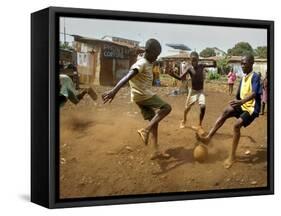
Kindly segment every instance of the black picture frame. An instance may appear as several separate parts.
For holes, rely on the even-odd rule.
[[[169,201],[228,197],[245,196],[274,194],[274,87],[274,21],[239,19],[210,17],[179,15],[147,13],[103,10],[50,7],[31,14],[31,201],[48,208],[55,208],[88,206],[118,204]],[[58,93],[59,83],[56,71],[58,71],[59,45],[59,16],[86,18],[92,18],[135,21],[168,23],[223,26],[257,28],[263,28],[267,29],[268,59],[267,67],[270,86],[269,91],[268,116],[268,149],[267,153],[268,163],[267,171],[268,175],[267,183],[267,187],[259,188],[203,191],[161,194],[156,194],[134,195],[88,198],[59,199],[58,192],[58,174],[59,170],[58,166],[59,162],[58,154],[59,150],[59,116]]]

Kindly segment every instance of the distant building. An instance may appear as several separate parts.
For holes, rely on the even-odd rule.
[[[107,85],[111,86],[116,84],[128,71],[130,67],[136,60],[139,53],[144,52],[143,49],[127,43],[121,42],[116,42],[107,40],[90,38],[83,37],[75,35],[74,38],[74,48],[77,53],[77,67],[80,78],[80,83],[93,83],[99,85]]]
[[[175,67],[176,65],[180,65],[181,62],[186,61],[186,62],[190,62],[190,54],[187,52],[185,51],[181,51],[177,54],[166,56],[161,57],[160,60],[161,64],[164,69],[170,66],[171,67]]]
[[[264,77],[267,70],[267,59],[255,58],[253,67],[253,71],[255,72],[259,72],[263,75],[261,76]],[[241,66],[241,61],[242,57],[240,56],[231,56],[229,63],[232,67],[234,71],[235,72],[239,75],[237,76],[243,76],[243,72]]]
[[[233,69],[236,74],[241,77],[243,76],[243,72],[241,66],[241,61],[242,57],[240,56],[230,56],[228,59],[228,63]],[[253,66],[253,70],[256,72],[260,72],[262,75],[262,77],[264,77],[267,70],[267,59],[255,58],[255,61]],[[206,62],[214,60],[217,61],[222,59],[225,57],[213,56],[215,57],[210,57],[201,59],[201,61]]]
[[[138,47],[140,42],[138,41],[133,40],[129,39],[121,38],[122,37],[111,36],[105,35],[107,36],[102,37],[102,40],[112,41],[113,42],[117,42],[117,43],[131,46]]]
[[[216,55],[216,56],[220,56],[221,57],[226,56],[226,52],[225,52],[222,50],[216,47],[211,48],[213,49]]]

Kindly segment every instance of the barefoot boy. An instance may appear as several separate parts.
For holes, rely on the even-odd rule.
[[[188,94],[185,105],[183,120],[181,121],[180,128],[185,128],[186,118],[189,111],[196,101],[198,101],[200,109],[199,124],[198,126],[193,126],[193,130],[194,129],[200,132],[198,133],[203,133],[202,124],[203,119],[205,114],[206,105],[205,104],[205,96],[203,91],[204,85],[204,68],[209,67],[216,67],[216,62],[214,61],[215,62],[211,65],[201,64],[198,63],[199,59],[199,56],[197,52],[193,52],[190,54],[191,62],[191,67],[190,65],[186,65],[181,76],[178,76],[171,71],[169,71],[169,74],[175,78],[182,80],[189,73],[191,77],[192,87],[192,88]]]
[[[258,117],[260,110],[260,105],[261,105],[259,89],[260,89],[260,78],[258,74],[252,71],[254,62],[254,55],[249,54],[242,57],[241,62],[242,69],[245,75],[242,79],[239,85],[239,88],[237,92],[236,99],[230,102],[228,108],[227,106],[221,115],[220,115],[215,124],[208,134],[208,135],[204,137],[198,134],[198,139],[207,144],[216,132],[224,123],[227,119],[232,117],[236,117],[237,119],[236,123],[234,124],[233,131],[234,132],[231,151],[229,157],[225,160],[224,164],[225,168],[230,168],[235,161],[236,151],[239,142],[240,136],[240,130],[242,126],[246,127],[252,123],[256,117]]]
[[[144,57],[139,58],[136,63],[132,65],[128,74],[121,79],[111,91],[105,92],[102,96],[104,103],[112,101],[119,90],[123,86],[129,81],[131,89],[131,99],[138,105],[140,109],[144,119],[149,121],[148,125],[144,128],[137,130],[143,142],[147,145],[150,132],[152,136],[152,140],[155,150],[155,152],[151,159],[162,158],[168,158],[169,155],[160,151],[158,145],[158,126],[159,122],[171,112],[171,106],[160,98],[154,93],[150,91],[152,84],[153,78],[152,69],[153,63],[157,58],[161,52],[161,46],[159,42],[155,39],[149,39],[146,43],[145,48],[145,52]]]

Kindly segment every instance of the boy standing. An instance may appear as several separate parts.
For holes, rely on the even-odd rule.
[[[144,119],[149,121],[148,125],[144,128],[137,131],[145,145],[147,145],[149,137],[150,131],[152,135],[152,140],[155,150],[155,151],[151,159],[162,158],[169,158],[170,156],[163,152],[159,151],[158,140],[158,125],[160,121],[170,113],[172,108],[169,104],[164,101],[154,93],[150,91],[152,85],[153,77],[152,69],[153,63],[157,58],[161,52],[161,46],[159,42],[155,39],[149,39],[146,43],[145,48],[145,52],[144,57],[139,58],[136,63],[132,65],[128,74],[121,79],[111,91],[105,92],[102,96],[104,103],[112,101],[119,90],[123,86],[129,81],[131,89],[131,99],[138,105],[140,109]],[[156,108],[159,111],[155,112]]]
[[[183,120],[181,121],[180,128],[185,128],[186,118],[189,111],[197,100],[200,108],[199,124],[200,125],[191,127],[201,134],[204,132],[202,128],[202,123],[205,113],[206,106],[205,101],[205,95],[203,90],[204,86],[204,69],[207,67],[216,67],[216,62],[214,61],[212,65],[200,64],[198,63],[199,59],[199,56],[197,52],[193,52],[190,54],[191,62],[191,66],[186,64],[186,65],[183,69],[183,73],[179,76],[175,75],[172,71],[169,71],[169,74],[175,78],[182,80],[182,79],[186,78],[187,73],[189,73],[191,77],[192,87],[192,88],[188,94],[185,105]]]
[[[240,130],[242,126],[246,127],[252,123],[255,118],[259,116],[261,102],[260,99],[260,77],[257,73],[253,72],[254,57],[251,53],[242,57],[241,62],[241,66],[243,71],[245,75],[240,82],[235,101],[230,101],[229,105],[223,112],[217,120],[207,136],[203,137],[202,135],[197,134],[197,137],[203,142],[207,144],[216,132],[224,123],[228,118],[234,117],[238,118],[236,122],[233,129],[234,133],[233,138],[231,151],[229,157],[225,160],[224,164],[225,168],[230,168],[235,161],[236,153],[240,137]]]

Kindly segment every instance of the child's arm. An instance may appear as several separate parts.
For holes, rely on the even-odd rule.
[[[233,107],[238,107],[242,105],[250,100],[254,99],[256,97],[256,93],[254,92],[252,92],[249,96],[241,100],[237,100],[237,99],[230,101],[230,105]]]
[[[237,107],[242,105],[247,102],[255,98],[258,93],[259,95],[260,83],[260,79],[258,75],[257,75],[253,77],[252,84],[252,91],[250,95],[243,99],[240,98],[240,95],[237,96],[239,96],[238,99],[231,101],[230,100],[230,105],[233,107]],[[240,82],[239,92],[240,94],[241,83],[243,82]]]
[[[168,69],[168,71],[167,71],[169,75],[178,80],[181,80],[181,77],[174,73],[173,70],[174,69]]]
[[[102,94],[103,103],[105,104],[106,103],[109,101],[110,104],[111,102],[114,98],[117,93],[120,89],[122,87],[132,78],[138,73],[138,70],[136,69],[132,69],[134,70],[131,70],[117,83],[113,89],[109,91]]]

